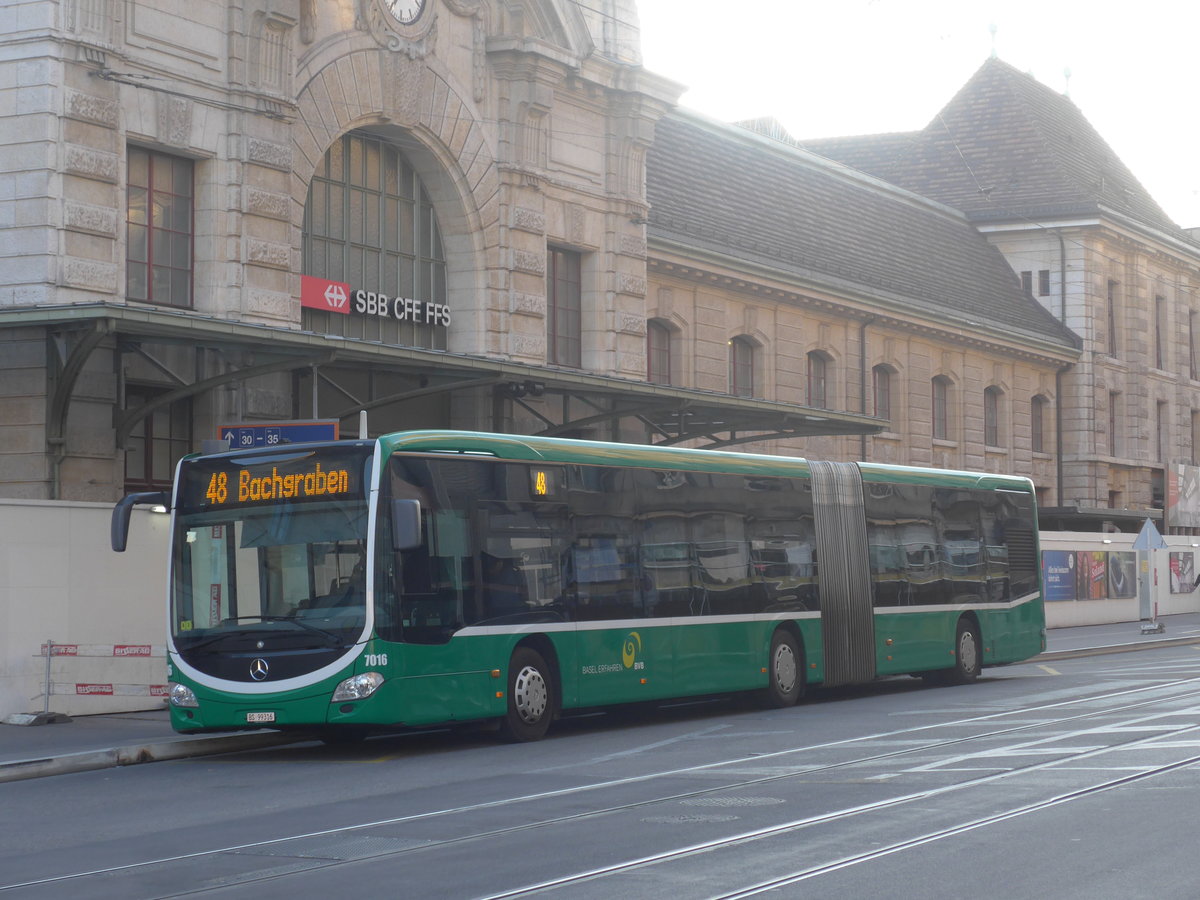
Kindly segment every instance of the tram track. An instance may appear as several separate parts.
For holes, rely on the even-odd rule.
[[[410,854],[426,854],[458,845],[499,839],[550,826],[569,827],[608,817],[707,796],[751,790],[760,786],[893,761],[1041,729],[1053,732],[1041,740],[1062,740],[1059,728],[1093,719],[1122,715],[1167,703],[1186,703],[1200,699],[1200,678],[1188,678],[1166,683],[1126,689],[856,737],[582,785],[360,823],[327,830],[287,836],[55,876],[19,884],[0,885],[0,892],[102,878],[271,847],[280,848],[289,841],[318,840],[390,826],[514,809],[532,803],[545,803],[602,791],[784,759],[794,756],[851,749],[857,744],[894,740],[935,729],[966,728],[982,723],[1155,693],[1137,701],[932,741],[878,753],[860,754],[828,763],[686,791],[677,791],[626,803],[608,804],[565,815],[539,816],[514,825],[477,830],[383,854],[317,862],[302,869],[300,873]],[[901,806],[1050,767],[1070,764],[1093,756],[1192,733],[1200,726],[1190,725],[1057,758],[872,803],[803,818],[701,844],[683,847],[573,876],[567,881],[536,884],[487,896],[493,900],[561,889],[571,884],[605,878],[636,868],[664,864],[699,854]],[[1120,721],[1119,728],[1136,728],[1141,722],[1182,713],[1164,712]],[[1196,763],[1198,756],[1160,768],[1163,773]],[[164,896],[189,896],[209,892],[198,884],[189,890]],[[249,873],[237,885],[257,884],[264,879]],[[823,867],[816,867],[787,877],[814,877]],[[939,832],[943,837],[962,832],[965,824]],[[299,873],[264,876],[270,881]],[[1033,812],[1051,802],[1046,801],[1026,809]],[[1119,778],[1103,790],[1130,781]],[[910,843],[901,842],[891,852],[898,852]],[[992,817],[973,828],[1001,819]],[[862,861],[881,855],[863,854]],[[1083,734],[1096,729],[1082,729],[1073,733]]]
[[[569,876],[482,896],[476,900],[511,900],[575,886],[583,883],[645,867],[678,861],[701,854],[734,847],[804,829],[829,824],[849,818],[883,811],[1046,769],[1078,762],[1098,755],[1200,732],[1199,724],[1137,740],[1133,740],[1055,760],[1034,764],[1014,770],[891,798],[887,800],[787,822],[773,826],[577,873]],[[752,896],[858,863],[873,860],[923,844],[1090,796],[1200,763],[1200,754],[1141,772],[946,828],[875,850],[814,866],[737,891],[710,896],[708,900],[727,900]]]

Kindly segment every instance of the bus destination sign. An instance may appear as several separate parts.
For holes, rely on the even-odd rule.
[[[361,498],[363,494],[363,464],[369,457],[370,450],[351,453],[306,453],[291,455],[254,456],[247,460],[235,458],[197,459],[184,466],[185,479],[181,485],[181,504],[194,510],[273,504]]]

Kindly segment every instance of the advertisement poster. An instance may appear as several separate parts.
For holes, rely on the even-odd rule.
[[[1076,551],[1076,598],[1080,600],[1101,599],[1107,595],[1107,551]]]
[[[1174,594],[1181,593],[1190,593],[1193,589],[1195,584],[1194,561],[1194,553],[1190,551],[1169,553],[1170,579],[1170,592]]]
[[[1168,467],[1166,523],[1172,526],[1193,527],[1200,527],[1200,467],[1179,464]]]
[[[1075,571],[1075,553],[1068,551],[1047,550],[1042,552],[1043,571],[1046,601],[1067,601],[1074,600],[1076,596]]]
[[[1137,553],[1130,551],[1108,551],[1108,594],[1109,598],[1124,599],[1134,598],[1137,594],[1137,584],[1136,571]]]

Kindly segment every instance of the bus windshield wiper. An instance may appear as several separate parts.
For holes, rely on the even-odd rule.
[[[304,629],[322,636],[333,646],[340,646],[344,642],[336,635],[329,631],[302,620],[301,618],[295,615],[288,616],[258,616],[262,621],[277,622],[287,622],[298,626]],[[256,618],[251,616],[238,618]]]
[[[303,621],[295,616],[285,616],[257,615],[253,614],[241,616],[228,617],[222,620],[222,624],[229,623],[235,623],[246,620],[256,620],[264,622],[283,622],[295,625],[322,637],[329,647],[342,646],[343,642],[336,634]],[[209,636],[188,648],[190,650],[198,650],[227,638],[235,636],[240,632],[230,631]]]

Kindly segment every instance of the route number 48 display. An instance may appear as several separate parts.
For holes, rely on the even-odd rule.
[[[224,472],[213,473],[206,492],[206,496],[210,503],[222,504],[225,503],[228,497],[228,474]]]

